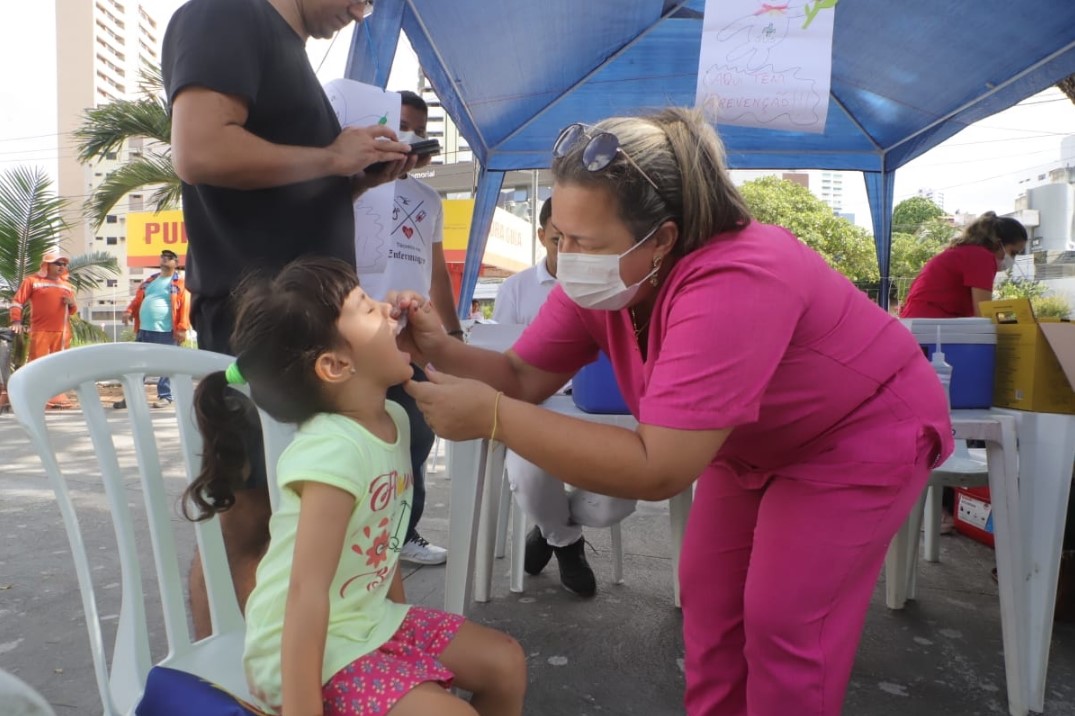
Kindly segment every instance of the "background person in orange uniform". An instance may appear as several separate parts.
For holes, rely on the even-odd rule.
[[[27,302],[32,307],[29,330],[29,361],[69,348],[71,337],[69,319],[77,310],[74,288],[67,278],[69,259],[58,250],[50,250],[43,255],[40,271],[24,280],[13,298],[13,304],[10,310],[11,329],[17,334],[23,332],[23,307]],[[69,407],[70,402],[66,396],[61,394],[53,397],[47,405],[52,408]]]

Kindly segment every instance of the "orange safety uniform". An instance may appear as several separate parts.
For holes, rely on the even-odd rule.
[[[74,299],[75,289],[66,278],[66,271],[57,279],[48,279],[46,268],[43,264],[41,272],[25,279],[14,296],[10,316],[13,325],[22,321],[23,305],[29,302],[31,306],[29,361],[62,350],[70,345],[71,335],[68,318],[77,311],[76,305],[64,305],[63,297]]]
[[[69,348],[71,341],[69,318],[78,310],[74,304],[65,305],[63,298],[75,299],[75,289],[67,279],[66,268],[57,279],[48,279],[48,264],[60,259],[60,254],[53,251],[44,256],[38,273],[25,279],[14,296],[10,310],[10,321],[12,325],[20,324],[23,317],[23,306],[29,302],[31,306],[31,317],[29,331],[29,361]],[[48,404],[55,406],[65,406],[70,401],[62,394],[52,398]]]

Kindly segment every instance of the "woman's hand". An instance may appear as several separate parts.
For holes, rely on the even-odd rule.
[[[451,340],[430,301],[415,292],[408,291],[398,292],[391,290],[385,300],[392,305],[392,318],[407,322],[397,338],[397,343],[400,349],[411,354],[413,362],[422,365],[434,358],[444,341]]]
[[[497,391],[481,381],[460,378],[437,371],[430,366],[426,368],[428,382],[407,381],[403,388],[415,399],[427,422],[437,435],[450,440],[458,441],[491,437],[495,421],[494,410],[497,406]]]

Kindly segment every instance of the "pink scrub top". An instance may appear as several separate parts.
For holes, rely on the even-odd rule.
[[[626,403],[640,423],[683,430],[735,429],[713,461],[731,467],[745,482],[760,485],[774,474],[846,484],[873,484],[877,480],[868,463],[915,463],[922,434],[935,439],[934,466],[952,451],[952,432],[944,391],[911,333],[784,228],[753,222],[741,230],[715,236],[705,247],[679,259],[660,289],[652,315],[645,362],[638,347],[628,310],[598,311],[579,308],[557,287],[512,349],[528,364],[550,372],[572,372],[595,359],[599,348],[608,354]],[[847,470],[847,464],[863,465],[863,470]]]

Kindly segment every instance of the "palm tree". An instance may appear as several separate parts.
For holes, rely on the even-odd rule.
[[[1057,87],[1075,104],[1075,73],[1057,83]]]
[[[157,211],[178,206],[181,184],[172,164],[170,146],[171,121],[164,98],[163,81],[160,68],[147,64],[143,68],[139,85],[142,97],[135,100],[119,100],[85,111],[82,125],[75,133],[81,163],[97,161],[121,149],[125,141],[139,137],[149,139],[151,147],[106,177],[86,203],[85,210],[97,229],[116,204],[127,194],[147,186],[157,186],[150,199]]]
[[[51,180],[41,168],[16,167],[0,174],[0,326],[10,325],[10,302],[23,280],[39,270],[42,257],[47,250],[59,244],[59,237],[65,226],[62,216],[64,201],[51,192]],[[119,274],[119,267],[115,259],[106,252],[94,252],[70,258],[69,279],[76,289],[84,290],[96,287],[109,276]],[[74,316],[71,322],[74,342],[94,342],[106,340],[107,336],[101,329]],[[16,364],[21,364],[25,348],[20,336],[12,353]],[[28,324],[29,311],[25,311],[23,321]]]

